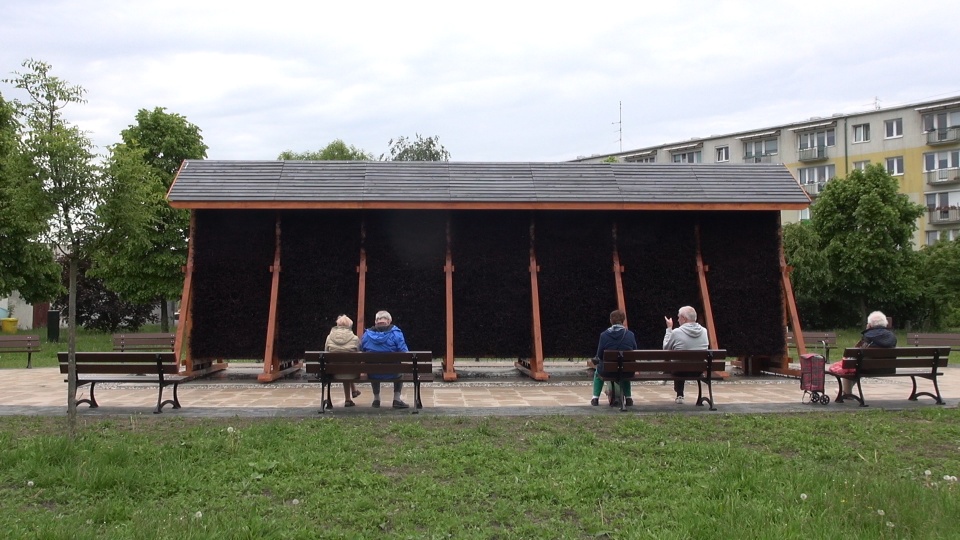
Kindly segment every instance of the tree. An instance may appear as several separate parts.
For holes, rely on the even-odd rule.
[[[48,301],[60,293],[59,269],[50,247],[39,240],[47,222],[43,216],[33,211],[29,200],[25,200],[18,188],[21,184],[20,180],[30,168],[23,156],[20,140],[20,125],[17,121],[14,107],[0,96],[0,238],[4,238],[0,245],[0,297],[5,296],[16,290],[30,303]]]
[[[863,171],[855,170],[845,178],[837,178],[827,183],[811,210],[810,234],[801,228],[795,230],[796,242],[786,243],[788,263],[798,268],[811,264],[822,265],[823,271],[809,270],[809,279],[799,270],[798,281],[803,295],[811,294],[823,299],[823,306],[836,302],[853,309],[845,323],[854,325],[856,320],[864,320],[869,311],[879,309],[896,314],[916,302],[920,294],[917,277],[917,256],[912,244],[917,220],[924,212],[924,207],[909,201],[907,196],[899,193],[897,181],[879,164],[873,164]]]
[[[381,154],[380,160],[399,161],[450,161],[450,154],[439,141],[438,136],[424,138],[419,134],[415,134],[415,141],[403,136],[389,141],[389,158]]]
[[[76,405],[74,398],[76,387],[76,289],[78,262],[87,248],[88,232],[95,220],[94,210],[99,198],[98,170],[94,163],[93,145],[89,138],[78,128],[67,123],[63,116],[64,109],[70,105],[85,102],[83,87],[72,85],[50,74],[51,65],[30,59],[23,62],[24,72],[14,72],[15,78],[4,80],[27,94],[27,100],[12,102],[26,129],[23,138],[23,154],[28,165],[17,192],[36,214],[49,219],[45,232],[51,243],[67,257],[69,271],[68,360],[68,420],[71,436],[76,432]]]
[[[189,210],[171,208],[164,197],[184,159],[201,159],[206,157],[207,146],[203,142],[199,128],[178,114],[166,112],[164,108],[158,107],[151,110],[141,109],[136,116],[136,123],[121,132],[122,142],[111,147],[105,168],[103,202],[98,208],[98,243],[91,272],[125,299],[137,304],[159,302],[161,310],[161,330],[169,332],[168,299],[176,298],[182,291],[183,281],[182,267],[186,264],[189,230]]]
[[[76,316],[77,324],[87,329],[111,334],[121,329],[136,331],[146,323],[154,320],[153,313],[153,306],[148,304],[138,304],[125,300],[116,292],[107,288],[102,280],[93,276],[89,270],[92,264],[91,259],[78,260],[78,273],[76,289]],[[68,300],[64,295],[53,301],[56,307],[69,313]],[[65,283],[68,279],[67,261],[63,261],[64,270],[62,278]]]
[[[304,152],[295,152],[288,150],[283,152],[278,156],[277,160],[301,160],[324,161],[370,161],[374,159],[372,155],[352,145],[348,145],[340,139],[336,139],[320,150],[315,152],[308,151]]]
[[[920,266],[919,275],[923,276],[922,284],[923,296],[921,301],[923,320],[927,325],[939,328],[960,326],[960,240],[942,240],[934,244],[923,248],[920,252]]]

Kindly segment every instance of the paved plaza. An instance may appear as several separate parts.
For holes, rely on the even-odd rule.
[[[715,413],[696,406],[696,383],[687,383],[686,404],[674,404],[672,384],[657,383],[633,384],[635,405],[623,413],[606,405],[602,398],[600,407],[590,406],[591,374],[569,362],[546,363],[551,379],[545,382],[532,381],[507,364],[457,365],[458,381],[422,384],[423,415],[456,416],[642,414],[702,414],[800,412],[853,412],[871,410],[897,410],[936,407],[958,408],[960,401],[960,367],[949,367],[938,381],[946,406],[938,406],[927,396],[913,402],[906,400],[911,390],[910,378],[865,379],[863,385],[867,408],[862,408],[854,401],[824,405],[803,403],[798,379],[773,376],[745,377],[735,374],[714,384]],[[204,417],[316,417],[320,408],[320,384],[308,383],[302,372],[271,383],[258,383],[255,376],[262,371],[262,364],[233,365],[211,377],[182,384],[179,390],[181,409],[164,408],[163,416]],[[61,415],[66,409],[66,383],[57,368],[3,369],[5,383],[0,391],[0,415]],[[79,414],[86,416],[149,414],[157,402],[156,386],[141,384],[99,384],[96,390],[99,409],[79,405]],[[333,387],[334,409],[326,413],[332,417],[355,415],[405,415],[413,410],[391,410],[392,388],[386,383],[383,389],[384,408],[372,409],[370,385],[357,385],[363,394],[355,399],[356,407],[344,409],[342,387],[336,383]],[[831,399],[836,396],[836,380],[828,380],[826,387]],[[413,404],[413,387],[404,385],[404,400]],[[932,389],[931,381],[919,380],[920,390]],[[88,395],[88,387],[82,387],[81,398]]]

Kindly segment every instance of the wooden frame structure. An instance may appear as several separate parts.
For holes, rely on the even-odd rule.
[[[273,381],[301,368],[301,360],[282,359],[277,356],[279,283],[283,277],[281,265],[283,222],[280,212],[290,210],[447,210],[446,227],[446,247],[440,272],[444,274],[445,348],[442,363],[444,381],[456,381],[454,332],[455,322],[454,288],[456,264],[451,246],[451,210],[512,210],[545,211],[564,210],[621,211],[672,210],[779,211],[785,209],[800,209],[809,205],[809,198],[785,170],[778,174],[792,181],[799,192],[762,202],[656,201],[621,200],[580,202],[568,200],[545,202],[537,200],[491,202],[486,200],[451,200],[439,202],[430,200],[299,200],[266,201],[189,199],[176,196],[177,183],[188,166],[198,162],[184,162],[168,196],[172,206],[191,209],[191,233],[181,306],[181,320],[176,335],[175,349],[188,374],[201,374],[225,368],[223,360],[196,362],[187,346],[192,330],[194,271],[194,238],[197,212],[209,209],[272,209],[278,211],[275,221],[273,262],[270,266],[270,298],[263,369],[258,378],[261,382]],[[529,359],[519,358],[514,366],[535,380],[548,380],[549,375],[544,368],[544,350],[541,323],[539,273],[536,245],[537,224],[531,215],[529,229],[530,246],[528,267],[530,283],[531,353]],[[696,271],[704,320],[710,337],[710,348],[718,348],[708,279],[709,265],[703,258],[700,245],[700,228],[698,223],[695,227],[696,245]],[[361,218],[360,245],[356,267],[358,288],[357,300],[358,336],[362,336],[367,287],[367,255],[364,243],[366,224]],[[611,255],[612,280],[617,307],[626,311],[623,274],[631,269],[622,266],[617,241],[617,225],[614,221],[611,233],[614,245]],[[780,254],[782,287],[788,322],[802,345],[802,333],[782,248]],[[786,356],[772,360],[772,369],[785,373],[789,371]]]

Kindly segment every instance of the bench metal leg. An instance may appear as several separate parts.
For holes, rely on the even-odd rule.
[[[77,406],[84,403],[88,404],[92,408],[98,408],[99,406],[95,398],[95,393],[94,393],[96,382],[89,382],[91,383],[77,381],[76,391],[79,391],[80,387],[85,384],[90,384],[90,397],[76,400],[76,395],[73,395]]]
[[[945,403],[941,397],[936,376],[925,376],[919,375],[920,377],[929,379],[933,382],[935,394],[928,392],[917,392],[917,383],[916,378],[918,377],[912,375],[911,378],[913,385],[912,391],[907,400],[916,401],[919,396],[927,396],[933,398],[938,405],[945,405]]]
[[[30,352],[28,352],[28,360],[26,368],[29,369],[33,368],[32,367],[32,353]]]
[[[173,409],[180,409],[181,407],[178,398],[178,387],[179,381],[172,383],[160,383],[158,391],[158,400],[156,409],[154,410],[154,414],[160,414],[164,406],[171,405]],[[173,399],[163,400],[163,389],[167,386],[173,386]]]
[[[420,385],[419,381],[414,381],[414,410],[411,412],[414,414],[418,414],[419,410],[423,408],[421,397]]]
[[[322,381],[321,384],[321,408],[318,414],[324,414],[327,409],[333,410],[332,402],[331,391],[332,382],[328,381]]]
[[[701,407],[705,402],[709,404],[708,410],[715,411],[717,410],[714,405],[714,401],[712,393],[712,385],[710,381],[704,381],[699,379],[697,380],[698,386],[698,397],[696,405]],[[704,397],[703,394],[702,388],[705,384],[708,390],[709,397]]]

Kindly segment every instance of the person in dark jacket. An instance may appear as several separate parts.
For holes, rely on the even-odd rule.
[[[594,376],[593,387],[593,396],[591,400],[591,406],[599,406],[599,398],[604,382],[601,378],[601,372],[603,368],[600,364],[605,350],[635,350],[637,346],[635,334],[624,326],[625,318],[625,313],[619,309],[612,311],[609,318],[611,326],[601,333],[596,354],[591,361],[597,368]],[[622,394],[626,406],[633,406],[630,381],[622,381],[621,386]],[[620,406],[615,400],[611,405]]]
[[[866,329],[861,332],[861,338],[855,346],[859,348],[893,348],[897,346],[897,338],[895,334],[887,328],[888,324],[888,320],[884,313],[878,311],[874,311],[868,315],[867,320]],[[842,375],[847,373],[842,367],[842,360],[832,364],[828,369],[829,372]],[[848,379],[841,379],[841,387],[843,395],[848,395],[852,393],[852,381]],[[848,370],[851,373],[855,370]]]
[[[375,316],[375,325],[364,332],[361,339],[360,348],[361,352],[409,352],[403,333],[398,327],[392,324],[392,315],[386,311],[379,311]],[[405,409],[409,407],[402,399],[402,381],[398,379],[399,375],[391,374],[371,374],[367,376],[371,381],[373,397],[372,407],[380,408],[380,382],[374,379],[385,380],[393,380],[394,392],[392,407],[396,409]]]

